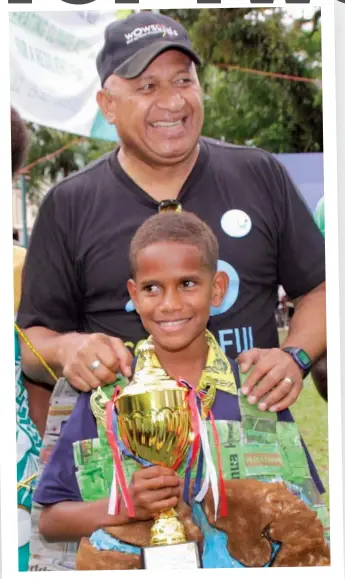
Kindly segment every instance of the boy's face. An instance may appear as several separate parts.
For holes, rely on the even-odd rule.
[[[170,351],[178,351],[187,347],[196,339],[204,334],[210,314],[210,306],[219,307],[228,288],[228,276],[223,272],[212,273],[203,263],[200,250],[194,246],[176,242],[163,242],[151,245],[139,251],[137,257],[137,264],[135,280],[128,280],[128,290],[144,326],[148,333],[152,335],[157,346]]]

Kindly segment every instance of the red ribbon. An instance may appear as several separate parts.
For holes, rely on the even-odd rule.
[[[112,418],[113,408],[113,401],[109,401],[106,405],[106,431],[108,442],[112,452],[113,458],[114,463],[116,471],[116,479],[115,484],[119,483],[120,488],[123,499],[127,508],[128,513],[129,517],[135,517],[134,508],[128,488],[126,482],[123,469],[120,455],[113,430]],[[118,509],[119,503],[118,502],[115,509]],[[114,399],[115,397],[115,391],[114,393]]]

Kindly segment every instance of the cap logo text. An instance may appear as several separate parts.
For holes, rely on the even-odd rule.
[[[170,27],[167,27],[164,25],[153,24],[145,26],[136,28],[129,33],[125,33],[126,43],[127,45],[140,39],[153,35],[157,35],[161,34],[163,38],[166,36],[174,37],[178,36],[178,31]]]

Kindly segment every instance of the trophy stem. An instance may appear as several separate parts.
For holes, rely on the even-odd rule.
[[[150,544],[152,546],[171,545],[186,542],[186,535],[182,524],[178,518],[176,511],[172,508],[155,517],[155,521],[151,529]]]

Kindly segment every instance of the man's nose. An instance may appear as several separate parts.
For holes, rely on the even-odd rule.
[[[162,89],[157,102],[157,107],[161,109],[167,110],[175,113],[181,111],[185,105],[185,99],[181,95],[178,90],[171,88],[173,87],[167,87],[169,88]]]

